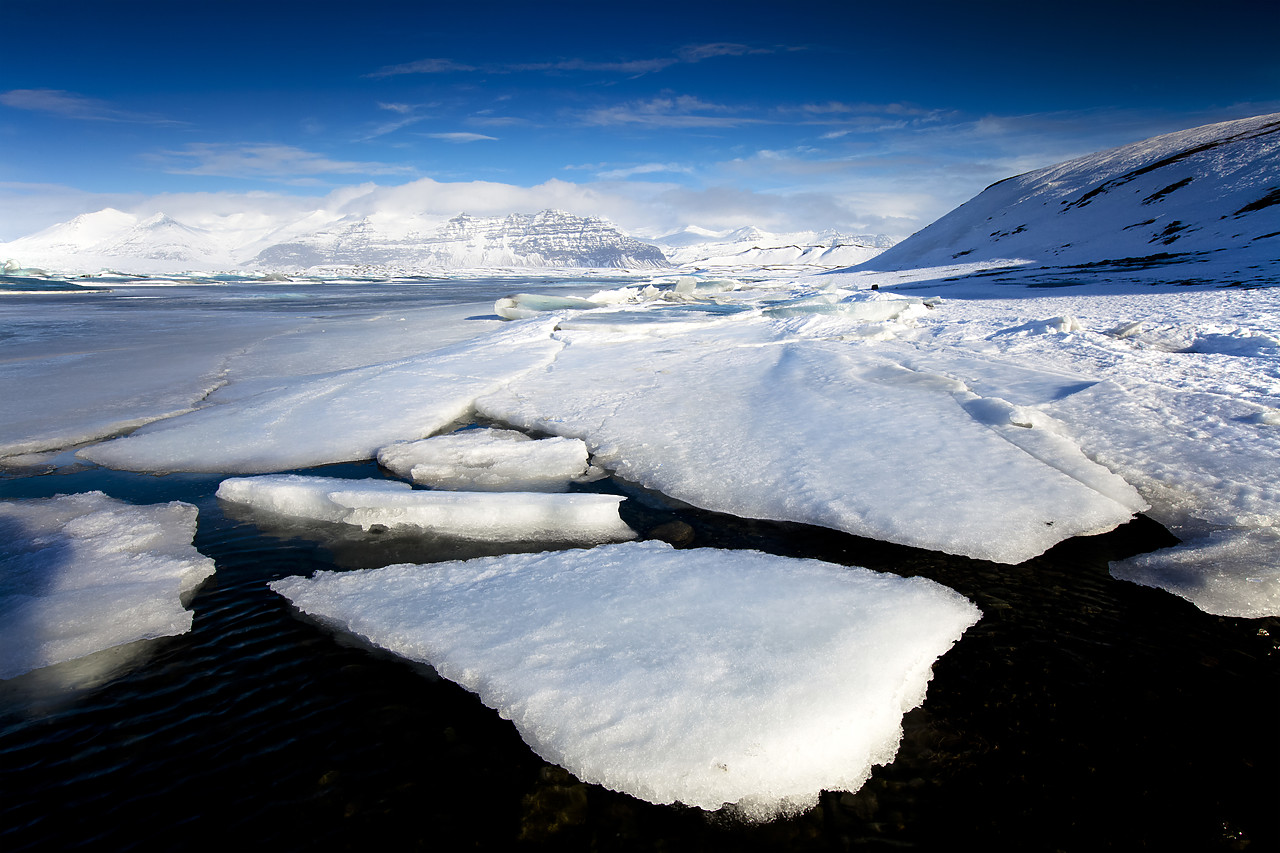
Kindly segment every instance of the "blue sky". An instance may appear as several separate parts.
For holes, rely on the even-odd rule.
[[[1280,110],[1280,15],[1273,2],[870,3],[852,2],[516,3],[222,0],[71,2],[0,0],[5,39],[0,55],[0,240],[12,239],[81,212],[108,207],[187,218],[243,212],[282,218],[356,199],[407,211],[489,214],[556,206],[609,219],[650,237],[691,223],[718,230],[750,224],[773,230],[825,229],[905,237],[998,179],[1081,154],[1196,125]]]

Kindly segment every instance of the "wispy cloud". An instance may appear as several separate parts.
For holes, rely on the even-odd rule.
[[[752,54],[767,54],[776,52],[775,48],[758,48],[736,43],[719,42],[695,45],[687,45],[676,51],[680,61],[692,63],[719,56],[738,56]]]
[[[766,119],[747,117],[735,114],[738,108],[707,102],[693,96],[664,96],[591,110],[580,114],[579,119],[586,124],[598,126],[625,125],[670,128],[715,127],[732,127],[747,124],[767,123]]]
[[[396,113],[399,118],[376,125],[368,134],[360,138],[360,141],[366,141],[389,134],[422,121],[430,117],[423,111],[438,105],[434,104],[380,103],[376,104],[380,109]]]
[[[460,63],[444,58],[428,58],[411,62],[388,66],[365,75],[370,78],[378,78],[411,74],[430,74],[460,72],[469,72],[479,70],[476,66]]]
[[[689,174],[693,171],[690,167],[676,163],[646,163],[633,166],[606,170],[596,172],[596,178],[607,180],[618,180],[640,175],[660,173],[678,173]]]
[[[186,123],[155,115],[119,109],[108,102],[83,96],[63,90],[47,89],[16,89],[0,93],[0,104],[13,108],[38,112],[79,120],[162,125],[181,125]]]
[[[438,132],[434,133],[423,133],[419,135],[426,137],[456,143],[465,143],[481,141],[497,141],[497,137],[494,137],[482,134],[469,132]]]
[[[193,143],[180,150],[163,151],[151,156],[169,173],[178,174],[261,179],[301,184],[314,184],[318,175],[379,175],[410,174],[416,170],[408,166],[375,162],[342,161],[292,146],[266,143],[225,144],[209,143]]]
[[[667,56],[604,61],[581,58],[565,58],[540,62],[468,64],[445,58],[429,58],[401,64],[386,66],[364,76],[372,78],[379,78],[412,74],[432,74],[479,71],[484,73],[501,74],[528,72],[564,72],[585,71],[640,75],[658,72],[675,65],[695,63],[717,57],[774,53],[778,49],[723,42],[682,46]]]

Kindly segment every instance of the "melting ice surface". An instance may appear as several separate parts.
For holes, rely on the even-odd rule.
[[[147,506],[131,505],[95,492],[43,499],[0,502],[0,680],[38,668],[80,658],[96,652],[138,640],[181,634],[191,629],[192,616],[181,601],[215,570],[213,560],[199,554],[191,544],[196,524],[196,507],[180,502]]]
[[[970,601],[935,582],[747,551],[677,550],[656,541],[565,551],[287,578],[270,585],[304,612],[407,658],[430,664],[510,720],[537,754],[592,782],[657,803],[679,802],[712,810],[731,803],[750,818],[763,819],[813,806],[821,789],[858,790],[876,765],[892,761],[901,737],[901,715],[922,702],[933,664],[981,615]]]

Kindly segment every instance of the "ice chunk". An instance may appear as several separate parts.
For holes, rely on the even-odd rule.
[[[577,297],[557,296],[521,293],[495,300],[494,311],[501,318],[510,320],[531,318],[548,311],[577,310],[600,308],[600,303]]]
[[[359,526],[367,530],[375,527],[409,528],[466,539],[594,544],[632,539],[636,533],[619,518],[620,496],[582,493],[577,494],[460,492],[414,490],[406,483],[382,480],[346,480],[296,475],[267,475],[224,480],[216,493],[219,498],[280,515]]]
[[[42,499],[0,502],[0,680],[138,640],[181,634],[191,629],[192,616],[181,601],[215,570],[214,562],[192,548],[197,508],[181,502],[137,507],[95,492]]]
[[[801,295],[767,306],[764,311],[767,316],[779,318],[817,314],[837,314],[851,320],[869,323],[894,320],[903,321],[921,316],[927,312],[929,306],[924,299],[893,294],[865,291],[848,294],[833,291],[822,293]]]
[[[482,491],[515,491],[560,492],[567,491],[569,483],[588,479],[590,470],[586,445],[581,440],[557,437],[535,441],[519,431],[496,429],[476,429],[383,447],[378,453],[379,463],[397,475],[436,489]]]
[[[468,415],[474,397],[499,386],[501,382],[548,363],[562,345],[549,337],[554,321],[518,323],[483,339],[468,341],[412,358],[318,376],[297,378],[281,387],[209,407],[147,427],[127,437],[81,450],[80,455],[105,466],[140,471],[205,471],[225,473],[257,473],[372,458],[379,448],[397,441],[422,438]]]
[[[1066,334],[1083,331],[1084,327],[1078,319],[1068,314],[1047,319],[1029,322],[997,332],[995,336],[1018,336],[1052,334]]]
[[[710,810],[732,803],[752,818],[763,819],[812,806],[821,790],[858,790],[875,765],[891,762],[900,743],[902,714],[923,702],[933,663],[982,615],[971,602],[935,582],[747,551],[675,550],[661,543],[645,542],[533,555],[509,555],[468,561],[286,578],[271,585],[302,611],[407,658],[428,663],[512,721],[534,752],[583,779],[657,803],[679,802]]]
[[[817,524],[873,538],[1001,562],[1021,562],[1072,536],[1105,531],[1129,519],[1143,502],[1066,440],[1032,438],[1021,428],[996,429],[964,409],[965,384],[934,372],[906,368],[909,351],[817,340],[780,340],[769,320],[739,320],[712,333],[669,334],[658,349],[649,339],[621,339],[581,331],[560,333],[569,343],[551,370],[532,374],[476,402],[480,413],[518,427],[585,439],[597,464],[637,483],[698,506],[741,516]],[[1094,488],[1095,480],[1127,493],[1123,502]]]

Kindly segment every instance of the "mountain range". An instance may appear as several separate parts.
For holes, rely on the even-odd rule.
[[[429,271],[433,269],[539,267],[655,268],[674,264],[719,267],[793,266],[831,268],[862,262],[894,242],[883,235],[849,237],[834,231],[773,234],[750,226],[728,231],[713,231],[693,226],[645,242],[629,236],[607,221],[554,210],[497,217],[476,217],[464,213],[451,218],[382,213],[334,217],[321,210],[283,226],[213,230],[189,225],[163,213],[144,217],[109,208],[86,214],[0,246],[0,257],[15,259],[15,264],[86,273],[107,268],[143,273],[231,271],[292,272],[360,269],[385,273]]]
[[[347,216],[327,220],[321,212],[263,234],[241,231],[217,232],[190,226],[160,212],[145,218],[108,208],[55,225],[31,236],[0,245],[0,252],[31,265],[83,270],[122,266],[133,272],[223,271],[227,270],[296,271],[330,268],[372,267],[394,271],[422,271],[437,268],[476,267],[665,267],[668,263],[661,249],[630,237],[605,220],[553,210],[500,217],[473,217],[464,213],[444,221],[425,217],[380,215]]]
[[[1057,268],[1113,262],[1198,263],[1229,258],[1241,271],[1239,281],[1271,282],[1271,271],[1280,266],[1280,113],[1179,131],[1004,179],[899,244],[879,235],[848,236],[831,231],[771,234],[752,227],[717,232],[692,226],[642,242],[604,220],[554,210],[497,217],[408,215],[389,212],[340,215],[320,210],[287,224],[245,217],[224,221],[217,230],[190,226],[162,213],[144,217],[110,208],[87,214],[0,246],[0,259],[15,259],[9,266],[43,266],[63,272],[111,268],[140,273],[169,273],[185,271],[312,272],[361,270],[380,274],[480,267],[761,268],[903,270],[969,264]]]

